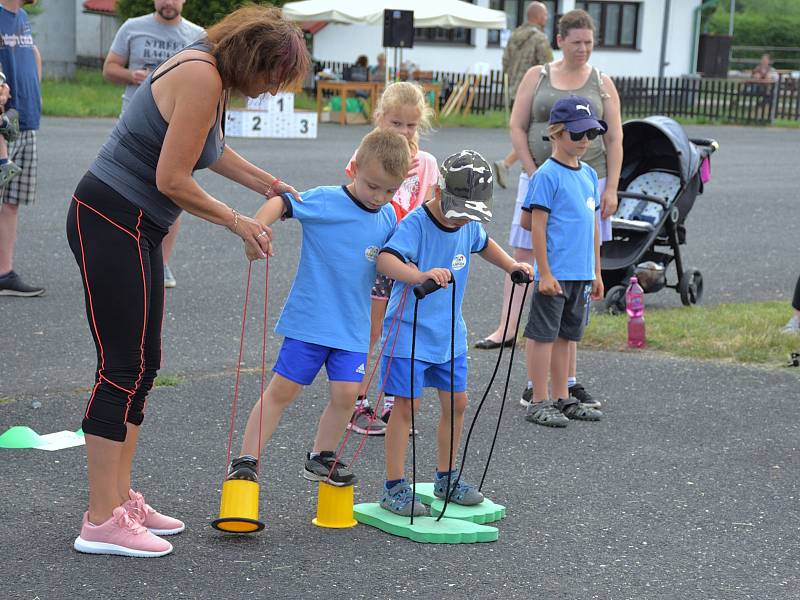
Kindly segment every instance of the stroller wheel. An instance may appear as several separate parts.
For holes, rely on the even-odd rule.
[[[623,314],[626,310],[626,303],[625,299],[626,287],[622,285],[617,285],[611,287],[607,292],[604,301],[604,307],[606,312],[615,315]]]
[[[701,272],[698,269],[686,268],[679,282],[678,289],[682,302],[686,307],[700,302],[703,294],[703,280]]]

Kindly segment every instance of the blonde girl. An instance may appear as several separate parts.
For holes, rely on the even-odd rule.
[[[433,155],[419,149],[419,135],[431,129],[432,108],[426,104],[424,91],[418,84],[409,82],[395,82],[387,86],[378,101],[373,116],[373,121],[377,128],[395,131],[407,139],[412,152],[412,163],[411,170],[391,201],[399,220],[433,196],[433,186],[437,182],[439,173],[437,161]],[[367,388],[369,381],[369,364],[367,364],[365,377],[356,407],[356,412],[349,427],[358,433],[366,435],[384,435],[393,399],[385,397],[383,421],[377,419],[366,398]],[[393,281],[379,273],[372,290],[371,329],[369,359],[381,335],[386,308],[391,291]],[[346,169],[347,174],[352,177],[353,155]]]

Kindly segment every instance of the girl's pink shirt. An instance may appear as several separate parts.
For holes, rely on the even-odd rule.
[[[412,171],[411,175],[404,180],[392,199],[392,204],[396,214],[398,222],[410,212],[422,204],[427,196],[430,189],[438,181],[439,171],[437,161],[432,154],[419,150],[415,157],[418,161],[418,166]],[[356,156],[355,152],[346,168],[346,174],[352,178],[352,166]]]

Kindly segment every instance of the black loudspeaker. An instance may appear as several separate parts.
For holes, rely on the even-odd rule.
[[[391,47],[412,48],[414,40],[414,18],[413,11],[384,9],[383,47]]]

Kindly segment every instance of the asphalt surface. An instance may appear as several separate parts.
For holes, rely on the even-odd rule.
[[[521,355],[515,360],[501,434],[483,491],[509,509],[496,543],[446,546],[416,544],[364,526],[339,531],[314,528],[316,488],[300,477],[301,465],[326,399],[326,385],[320,377],[290,409],[264,456],[260,510],[267,530],[250,537],[225,537],[208,527],[217,512],[224,467],[246,268],[238,242],[229,232],[188,216],[171,263],[179,286],[167,293],[163,371],[181,377],[178,385],[153,391],[137,459],[135,484],[157,508],[186,520],[188,531],[172,539],[176,552],[158,561],[83,556],[70,549],[86,502],[85,458],[82,448],[54,452],[4,450],[0,466],[0,596],[11,598],[249,598],[403,598],[682,598],[798,598],[798,377],[791,371],[672,359],[648,353],[581,352],[578,369],[586,386],[607,404],[602,423],[574,423],[559,432],[526,423],[517,402],[524,373]],[[85,318],[79,274],[65,239],[64,222],[70,194],[113,124],[109,120],[45,119],[40,136],[40,202],[21,212],[16,268],[26,279],[46,285],[48,294],[35,300],[0,298],[0,430],[24,423],[41,433],[78,428],[93,372],[94,351]],[[722,147],[713,164],[713,180],[687,220],[686,262],[704,271],[707,303],[789,298],[797,272],[797,131],[750,128],[691,127],[689,135],[718,138]],[[232,140],[235,149],[300,188],[343,181],[343,165],[367,127],[322,126],[317,141]],[[473,342],[494,328],[499,312],[501,273],[477,260],[463,308]],[[270,264],[270,324],[274,323],[293,276],[299,249],[299,226],[292,222],[275,225],[278,255]],[[458,129],[437,131],[421,145],[439,158],[470,146],[493,158],[506,154],[508,137],[503,131]],[[500,376],[481,414],[466,461],[466,478],[479,480],[504,390]],[[259,263],[256,299],[251,309],[239,426],[259,390],[259,295],[264,276]],[[371,438],[357,462],[356,502],[377,500],[382,482],[383,443]],[[421,410],[418,461],[419,480],[431,478],[437,409],[429,392]],[[470,418],[494,368],[495,352],[470,351]],[[251,214],[260,199],[207,172],[198,177],[210,192]],[[513,206],[514,191],[498,190],[490,235],[505,242]],[[680,305],[676,292],[666,290],[647,298],[650,309]],[[274,358],[280,339],[270,336],[267,354]]]

